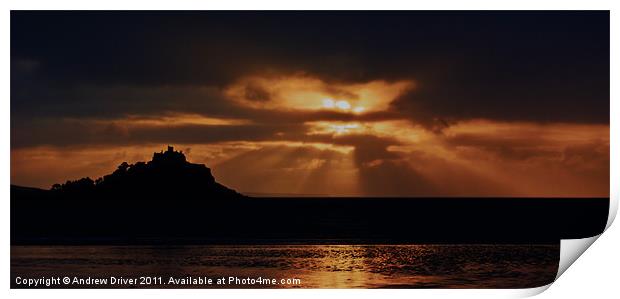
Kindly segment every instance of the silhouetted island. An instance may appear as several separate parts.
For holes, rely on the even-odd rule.
[[[54,185],[51,190],[11,186],[11,244],[232,244],[236,243],[257,244],[275,243],[330,244],[483,243],[558,243],[560,239],[590,237],[602,232],[608,218],[609,198],[324,198],[255,198],[244,196],[218,183],[205,165],[189,163],[183,154],[170,147],[165,152],[155,153],[151,162],[123,163],[112,173],[96,180],[86,178]]]
[[[63,184],[54,184],[51,190],[60,193],[66,197],[82,197],[105,196],[110,199],[121,197],[133,200],[151,199],[164,196],[171,199],[184,200],[208,197],[214,199],[239,198],[243,195],[216,182],[209,168],[202,164],[189,163],[183,153],[175,150],[172,146],[168,146],[167,151],[153,154],[152,160],[148,162],[138,162],[134,164],[121,163],[113,173],[94,180],[88,177],[73,181],[68,181]]]

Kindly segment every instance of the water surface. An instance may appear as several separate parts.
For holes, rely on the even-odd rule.
[[[230,245],[199,245],[195,246],[11,246],[11,280],[14,288],[16,277],[95,277],[108,278],[112,276],[120,277],[161,276],[165,283],[170,277],[183,278],[187,276],[217,278],[233,276],[241,278],[299,279],[300,283],[284,285],[216,285],[186,286],[160,285],[147,287],[233,287],[237,288],[252,287],[256,288],[275,287],[314,288],[516,288],[535,287],[551,283],[556,276],[559,258],[559,245]]]

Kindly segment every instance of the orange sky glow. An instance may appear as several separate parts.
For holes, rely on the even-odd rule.
[[[241,192],[256,194],[285,194],[339,196],[549,196],[584,197],[609,195],[609,125],[598,124],[496,120],[481,118],[447,120],[440,129],[430,127],[404,116],[393,106],[393,102],[405,93],[415,91],[419,84],[412,80],[390,81],[377,80],[364,83],[329,82],[308,75],[298,74],[287,76],[250,76],[239,79],[222,90],[222,99],[243,112],[233,116],[163,110],[155,114],[130,114],[114,118],[64,118],[52,125],[78,129],[85,142],[65,145],[41,144],[11,148],[11,184],[49,188],[52,184],[87,176],[95,178],[111,172],[122,162],[148,161],[153,153],[170,144],[183,151],[191,162],[205,164],[212,169],[216,180]],[[189,132],[186,137],[174,133],[178,130]],[[205,139],[191,139],[205,135]]]

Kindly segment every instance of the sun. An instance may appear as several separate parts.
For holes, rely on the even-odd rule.
[[[324,98],[322,101],[322,107],[326,109],[335,109],[343,111],[351,111],[355,113],[361,113],[365,111],[365,107],[361,106],[359,106],[353,107],[349,101],[345,100],[335,100],[331,98]]]
[[[323,99],[323,107],[326,108],[331,109],[335,107],[335,103],[333,99],[327,98],[325,99]]]
[[[344,100],[340,100],[335,103],[336,107],[342,110],[347,110],[351,109],[351,106],[349,102]]]
[[[323,99],[323,107],[325,108],[332,109],[349,110],[351,109],[351,105],[348,101],[344,100],[334,100],[330,98],[327,98]]]

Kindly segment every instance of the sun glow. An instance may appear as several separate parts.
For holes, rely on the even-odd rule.
[[[326,98],[322,100],[322,104],[323,102],[322,108],[327,109],[331,109],[343,111],[348,112],[352,112],[357,114],[365,112],[366,108],[362,106],[358,106],[352,107],[352,106],[350,102],[346,100],[335,100],[330,98]]]
[[[330,125],[330,128],[337,134],[347,133],[351,131],[352,130],[358,129],[360,127],[359,124],[346,124],[342,125]]]
[[[397,81],[392,82],[380,80],[363,83],[350,84],[327,82],[313,77],[297,75],[288,77],[253,76],[244,78],[227,87],[225,91],[226,96],[242,106],[258,109],[281,110],[330,110],[339,112],[360,114],[369,112],[384,111],[388,109],[391,102],[406,91],[415,88],[415,82],[409,80]]]
[[[348,110],[351,108],[351,104],[350,106],[349,102],[342,100],[336,102],[336,107],[343,110]]]
[[[325,99],[323,99],[323,106],[324,108],[328,108],[330,109],[335,107],[335,103],[333,99],[327,98]]]
[[[319,122],[309,122],[308,124],[312,126],[310,130],[308,131],[307,135],[329,134],[340,135],[358,133],[363,133],[365,127],[360,123],[334,122],[327,122],[321,121]]]

